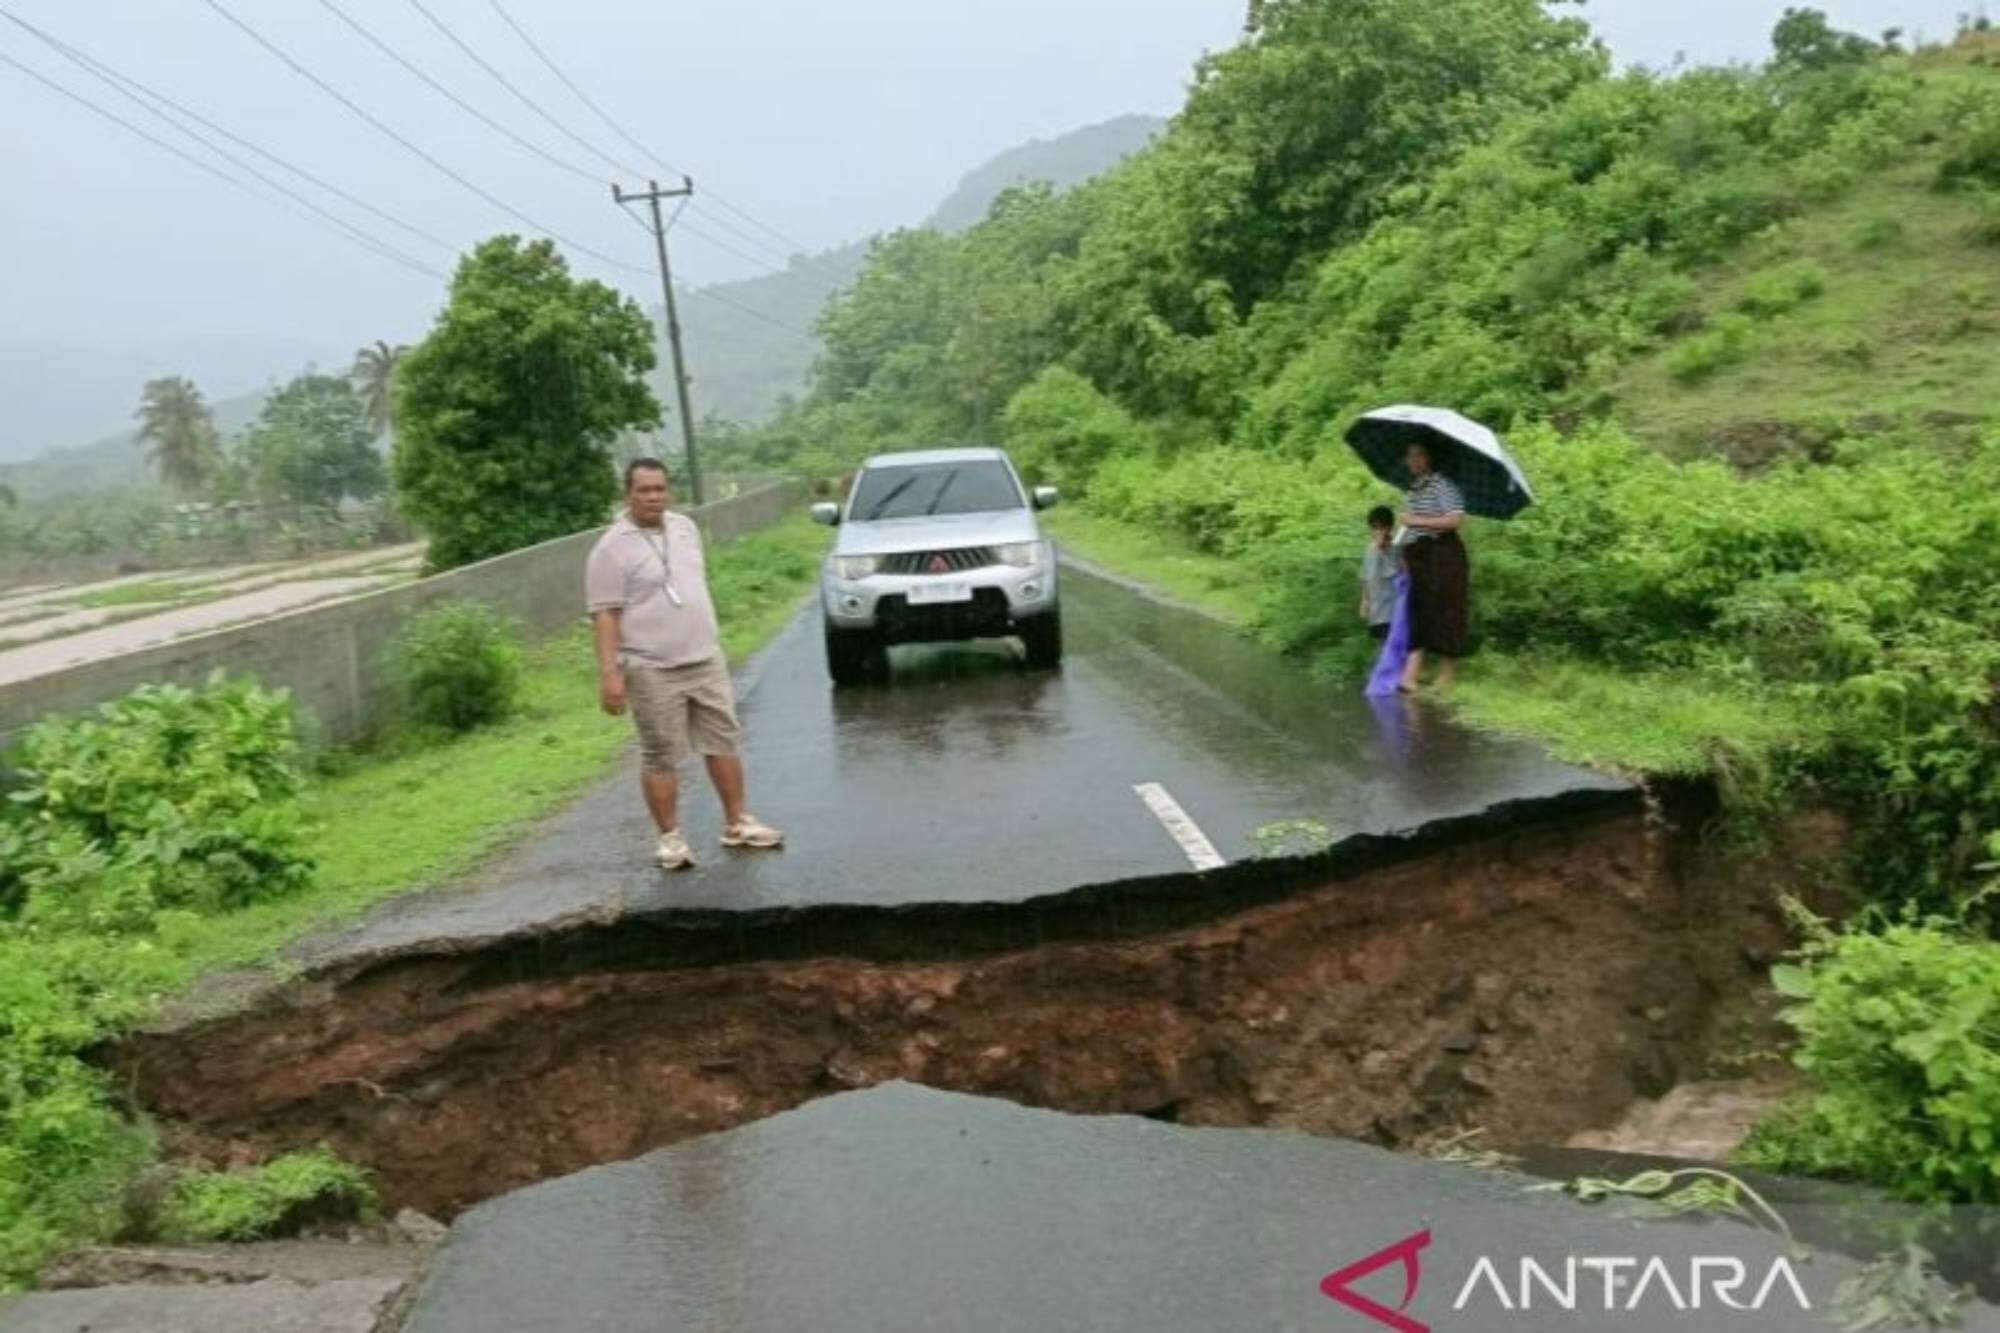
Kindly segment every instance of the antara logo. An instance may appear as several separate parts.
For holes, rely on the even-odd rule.
[[[1678,1311],[1722,1310],[1761,1313],[1773,1299],[1792,1301],[1801,1312],[1813,1309],[1790,1258],[1777,1257],[1754,1285],[1746,1262],[1731,1256],[1694,1256],[1681,1269],[1657,1256],[1569,1256],[1552,1266],[1525,1255],[1514,1264],[1513,1283],[1506,1281],[1504,1265],[1489,1256],[1478,1257],[1450,1307],[1455,1314],[1476,1305],[1510,1311],[1599,1309],[1608,1313],[1633,1312],[1648,1306],[1667,1305]],[[1320,1292],[1395,1333],[1431,1333],[1430,1327],[1408,1314],[1422,1280],[1422,1254],[1432,1243],[1432,1234],[1428,1227],[1322,1278]],[[1358,1282],[1393,1264],[1401,1269],[1404,1290],[1400,1303],[1393,1309],[1354,1289]]]
[[[1431,1243],[1431,1232],[1426,1228],[1325,1277],[1319,1289],[1329,1297],[1399,1333],[1429,1333],[1429,1327],[1404,1314],[1416,1296],[1421,1278],[1421,1254]],[[1401,1263],[1406,1288],[1399,1308],[1391,1309],[1354,1290],[1352,1284],[1394,1263]]]

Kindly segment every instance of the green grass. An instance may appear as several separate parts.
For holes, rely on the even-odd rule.
[[[292,1233],[306,1222],[368,1217],[375,1211],[377,1197],[364,1172],[325,1147],[282,1155],[258,1166],[226,1171],[191,1171],[179,1176],[164,1200],[157,1226],[163,1239],[179,1242],[247,1241]]]
[[[1685,674],[1621,672],[1575,660],[1485,652],[1468,661],[1451,696],[1453,709],[1461,719],[1485,731],[1542,742],[1558,759],[1644,775],[1697,777],[1747,762],[1761,765],[1774,755],[1809,744],[1817,729],[1791,705],[1776,696]]]
[[[101,608],[130,606],[140,604],[176,602],[205,594],[202,584],[195,580],[148,579],[107,588],[82,590],[72,601],[78,608]]]
[[[1683,373],[1713,330],[1685,334],[1614,373],[1611,415],[1646,440],[1679,456],[1718,453],[1752,465],[1847,425],[1900,423],[1922,430],[1950,429],[2000,400],[2000,248],[1980,236],[1983,202],[1976,194],[1933,189],[1934,164],[1918,161],[1872,178],[1830,204],[1810,206],[1747,247],[1732,262],[1696,276],[1703,286],[1700,305],[1713,321],[1743,309],[1753,311],[1753,328],[1739,358],[1691,379]],[[1820,288],[1793,287],[1790,303],[1770,300],[1773,285],[1802,272],[1815,275]]]
[[[1136,579],[1242,629],[1255,619],[1259,589],[1256,579],[1241,563],[1198,550],[1171,535],[1069,506],[1044,515],[1043,527],[1065,550],[1085,560]]]

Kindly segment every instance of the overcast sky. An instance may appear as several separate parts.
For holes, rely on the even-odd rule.
[[[923,218],[968,168],[1007,146],[1133,111],[1169,113],[1179,104],[1193,60],[1236,36],[1241,0],[847,0],[738,0],[693,4],[656,0],[500,0],[557,65],[665,162],[694,174],[702,198],[688,220],[743,255],[689,233],[677,239],[676,263],[691,282],[746,276],[796,243],[822,247]],[[439,300],[439,281],[369,253],[280,203],[230,186],[104,120],[0,60],[0,343],[49,342],[81,348],[284,340],[287,349],[418,337]],[[605,182],[615,169],[535,115],[404,0],[216,0],[466,180],[566,236],[633,267],[622,269],[571,252],[578,269],[648,295],[649,241],[614,210]],[[524,225],[414,156],[259,47],[203,0],[0,0],[0,6],[448,245],[441,246],[335,201],[329,204],[413,259],[442,271],[466,242]],[[1597,0],[1586,9],[1622,64],[1760,59],[1781,0]],[[509,29],[491,0],[421,0],[445,26],[569,129],[633,168],[655,167],[596,120]],[[167,138],[172,132],[18,27],[0,18],[0,52]],[[1972,0],[1834,0],[1824,6],[1839,24],[1873,34],[1892,24],[1942,37]],[[498,137],[343,26],[332,3],[462,97],[577,169],[573,175]],[[706,198],[711,192],[776,231],[764,233]]]

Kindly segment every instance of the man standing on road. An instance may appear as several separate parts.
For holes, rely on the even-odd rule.
[[[602,706],[612,716],[630,709],[641,744],[643,796],[659,832],[655,859],[663,870],[684,869],[695,863],[678,821],[678,769],[688,751],[700,752],[724,808],[724,847],[777,848],[783,835],[751,816],[744,807],[745,778],[737,747],[740,732],[730,673],[721,648],[716,617],[707,584],[701,534],[693,519],[667,509],[671,498],[665,465],[643,457],[629,464],[625,473],[625,510],[591,550],[586,569],[587,606],[592,618]]]

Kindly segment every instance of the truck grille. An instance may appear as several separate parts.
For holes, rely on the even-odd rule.
[[[883,557],[881,569],[884,573],[900,575],[961,572],[985,567],[997,563],[992,547],[980,546],[945,550],[897,553]]]

